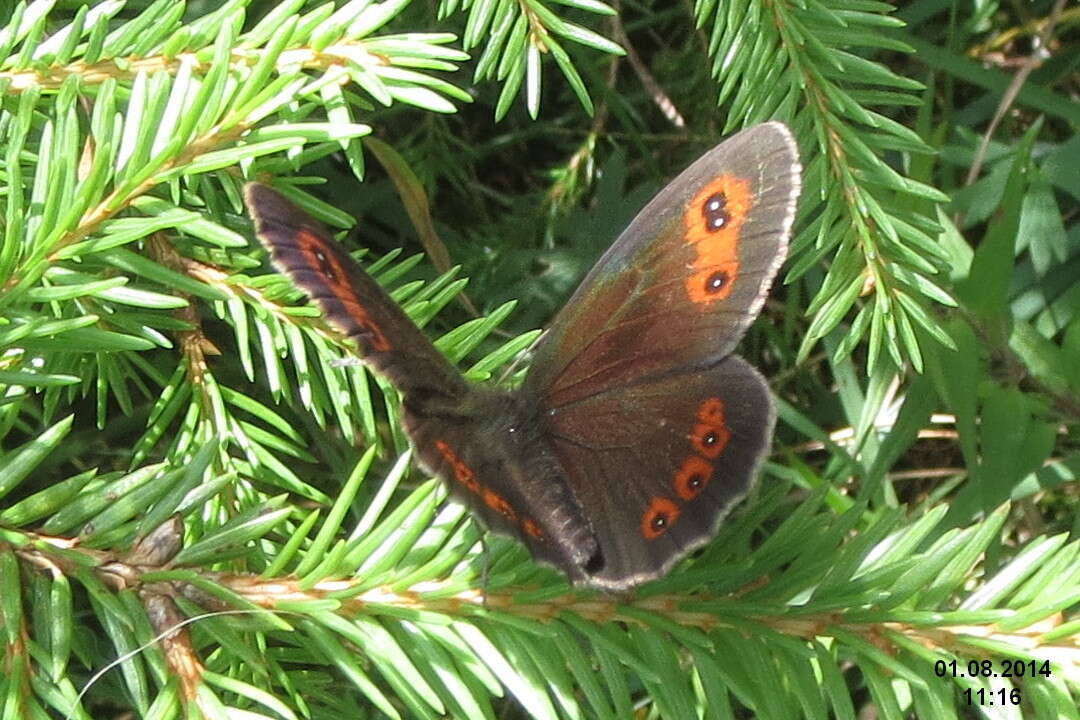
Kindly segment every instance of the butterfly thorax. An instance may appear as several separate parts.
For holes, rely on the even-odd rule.
[[[472,386],[462,395],[452,397],[438,393],[408,393],[404,399],[404,424],[424,468],[446,481],[453,495],[477,513],[490,530],[517,537],[527,544],[536,556],[560,567],[576,567],[570,578],[578,580],[592,572],[600,553],[594,532],[545,438],[537,403],[512,392]]]

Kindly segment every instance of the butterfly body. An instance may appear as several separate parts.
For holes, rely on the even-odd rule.
[[[793,140],[784,125],[769,123],[742,131],[704,155],[661,192],[641,212],[592,269],[535,349],[532,365],[520,389],[502,390],[468,384],[380,286],[313,220],[272,189],[252,183],[245,190],[257,232],[276,262],[322,309],[328,320],[356,342],[360,354],[402,392],[403,424],[423,468],[444,479],[455,496],[469,506],[488,528],[518,537],[536,558],[560,568],[576,584],[619,592],[665,574],[676,561],[712,538],[726,513],[750,489],[771,437],[775,414],[767,385],[754,368],[731,352],[758,312],[784,256],[799,188],[799,165]]]

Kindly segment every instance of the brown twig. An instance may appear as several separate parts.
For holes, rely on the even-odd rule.
[[[1048,54],[1047,47],[1051,36],[1065,5],[1065,0],[1056,1],[1040,33],[1033,41],[1033,52],[1023,62],[1005,92],[986,131],[983,136],[965,180],[965,186],[972,185],[979,176],[989,144],[999,124],[1015,100],[1030,74],[1043,63]]]
[[[612,18],[612,26],[615,39],[626,51],[627,59],[646,91],[665,117],[676,127],[685,128],[685,120],[670,98],[649,71],[632,45],[621,22],[622,9],[620,0],[615,0],[612,4],[615,14]]]

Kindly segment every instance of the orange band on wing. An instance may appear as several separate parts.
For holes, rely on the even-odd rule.
[[[695,501],[708,487],[715,469],[713,461],[723,453],[731,438],[731,431],[725,423],[723,399],[714,396],[707,398],[700,403],[696,412],[696,420],[689,433],[688,438],[693,452],[687,455],[671,479],[671,487],[680,502]],[[661,499],[674,507],[674,515],[668,507],[662,517],[671,517],[668,527],[678,516],[679,506],[675,501]],[[643,519],[643,532],[647,520],[658,512],[657,499],[653,499]],[[666,531],[666,527],[654,531],[653,538]],[[645,537],[652,538],[647,532]]]
[[[388,339],[363,306],[349,279],[348,271],[343,267],[335,253],[326,248],[323,239],[309,231],[302,229],[297,234],[296,243],[310,268],[320,276],[331,293],[342,303],[349,318],[363,329],[367,335],[365,341],[370,344],[370,349],[379,352],[389,351],[392,347]],[[337,319],[327,314],[327,319],[333,323]]]
[[[729,297],[739,274],[738,245],[742,227],[753,205],[750,180],[729,175],[721,175],[710,182],[696,194],[689,204],[684,215],[685,241],[694,248],[695,256],[690,266],[692,271],[685,281],[689,299],[696,304],[709,303]]]
[[[439,439],[433,443],[436,449],[450,467],[455,481],[467,490],[477,496],[484,505],[505,518],[507,522],[520,527],[523,532],[535,540],[542,542],[544,538],[544,533],[541,527],[532,517],[526,516],[521,519],[509,500],[501,494],[484,485],[477,479],[476,474],[466,461],[462,459],[446,441]]]
[[[513,523],[517,523],[517,515],[510,503],[501,495],[489,489],[485,488],[481,495],[484,502],[488,507],[502,515]]]
[[[438,440],[434,443],[436,448],[450,466],[453,472],[455,480],[471,492],[478,494],[482,493],[482,488],[473,471],[453,450],[447,443],[441,440]]]
[[[531,517],[526,516],[522,522],[522,528],[527,535],[538,541],[544,541],[544,534],[542,529],[536,521]]]

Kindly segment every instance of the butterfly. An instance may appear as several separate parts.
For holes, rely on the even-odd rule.
[[[244,189],[256,233],[277,267],[312,298],[330,324],[354,342],[363,360],[401,391],[403,424],[423,468],[442,479],[489,529],[519,538],[535,558],[559,568],[574,584],[619,593],[666,574],[675,562],[714,537],[723,518],[751,488],[770,443],[776,417],[766,380],[733,350],[759,312],[786,253],[800,188],[800,165],[795,141],[785,125],[772,121],[743,130],[705,153],[649,202],[590,271],[535,348],[532,363],[520,387],[510,390],[472,384],[449,362],[380,285],[334,241],[324,227],[271,187],[252,182]]]

